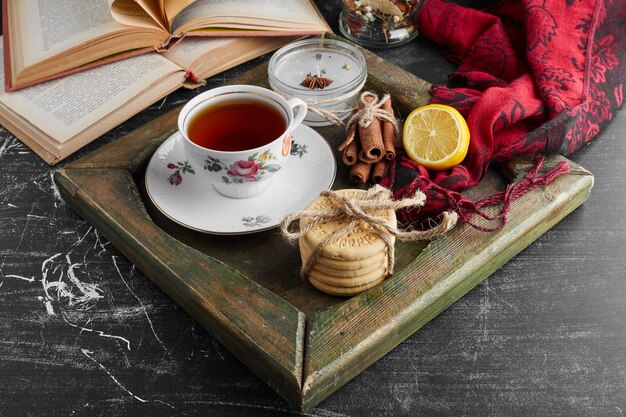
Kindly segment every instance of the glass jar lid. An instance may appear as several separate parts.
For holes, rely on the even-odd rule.
[[[339,96],[362,86],[367,76],[367,69],[365,59],[362,53],[349,43],[333,39],[317,38],[311,38],[288,44],[277,51],[270,59],[268,70],[269,85],[277,92],[310,100],[315,98],[322,99],[327,99],[334,96]],[[310,88],[305,81],[311,77],[323,78],[332,81],[322,88]]]

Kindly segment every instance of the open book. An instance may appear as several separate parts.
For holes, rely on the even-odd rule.
[[[272,37],[238,37],[234,38],[185,38],[175,49],[162,53],[147,53],[101,66],[12,92],[0,92],[0,124],[21,140],[49,164],[54,164],[181,86],[195,87],[198,81],[277,48],[294,38]],[[0,49],[0,62],[3,53]]]
[[[5,72],[5,90],[10,91],[102,64],[150,51],[160,52],[171,49],[183,38],[194,36],[283,36],[320,34],[331,30],[311,0],[52,0],[3,0],[3,21]]]

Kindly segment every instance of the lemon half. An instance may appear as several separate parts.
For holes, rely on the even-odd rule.
[[[470,138],[469,128],[463,116],[454,108],[446,105],[436,104],[429,104],[413,110],[405,120],[403,130],[403,145],[406,152],[411,159],[429,169],[436,170],[443,170],[448,169],[462,162],[467,154]]]

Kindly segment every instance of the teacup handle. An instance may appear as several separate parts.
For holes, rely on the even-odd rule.
[[[307,112],[307,104],[303,100],[294,97],[287,101],[293,112],[295,108],[298,108],[297,113],[294,113],[293,120],[291,128],[292,131],[299,126],[306,116]]]

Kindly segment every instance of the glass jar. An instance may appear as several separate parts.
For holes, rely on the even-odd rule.
[[[339,27],[342,34],[347,38],[356,43],[368,48],[383,48],[401,45],[417,37],[417,11],[421,0],[342,0],[342,10],[339,20]]]
[[[367,77],[367,68],[365,58],[359,50],[347,42],[332,39],[316,38],[310,38],[291,43],[281,48],[272,55],[268,68],[268,79],[271,89],[286,98],[297,97],[305,101],[310,108],[304,121],[307,126],[326,126],[334,123],[323,113],[332,114],[340,120],[344,120],[349,116]],[[330,84],[313,88],[305,81],[322,77]]]

